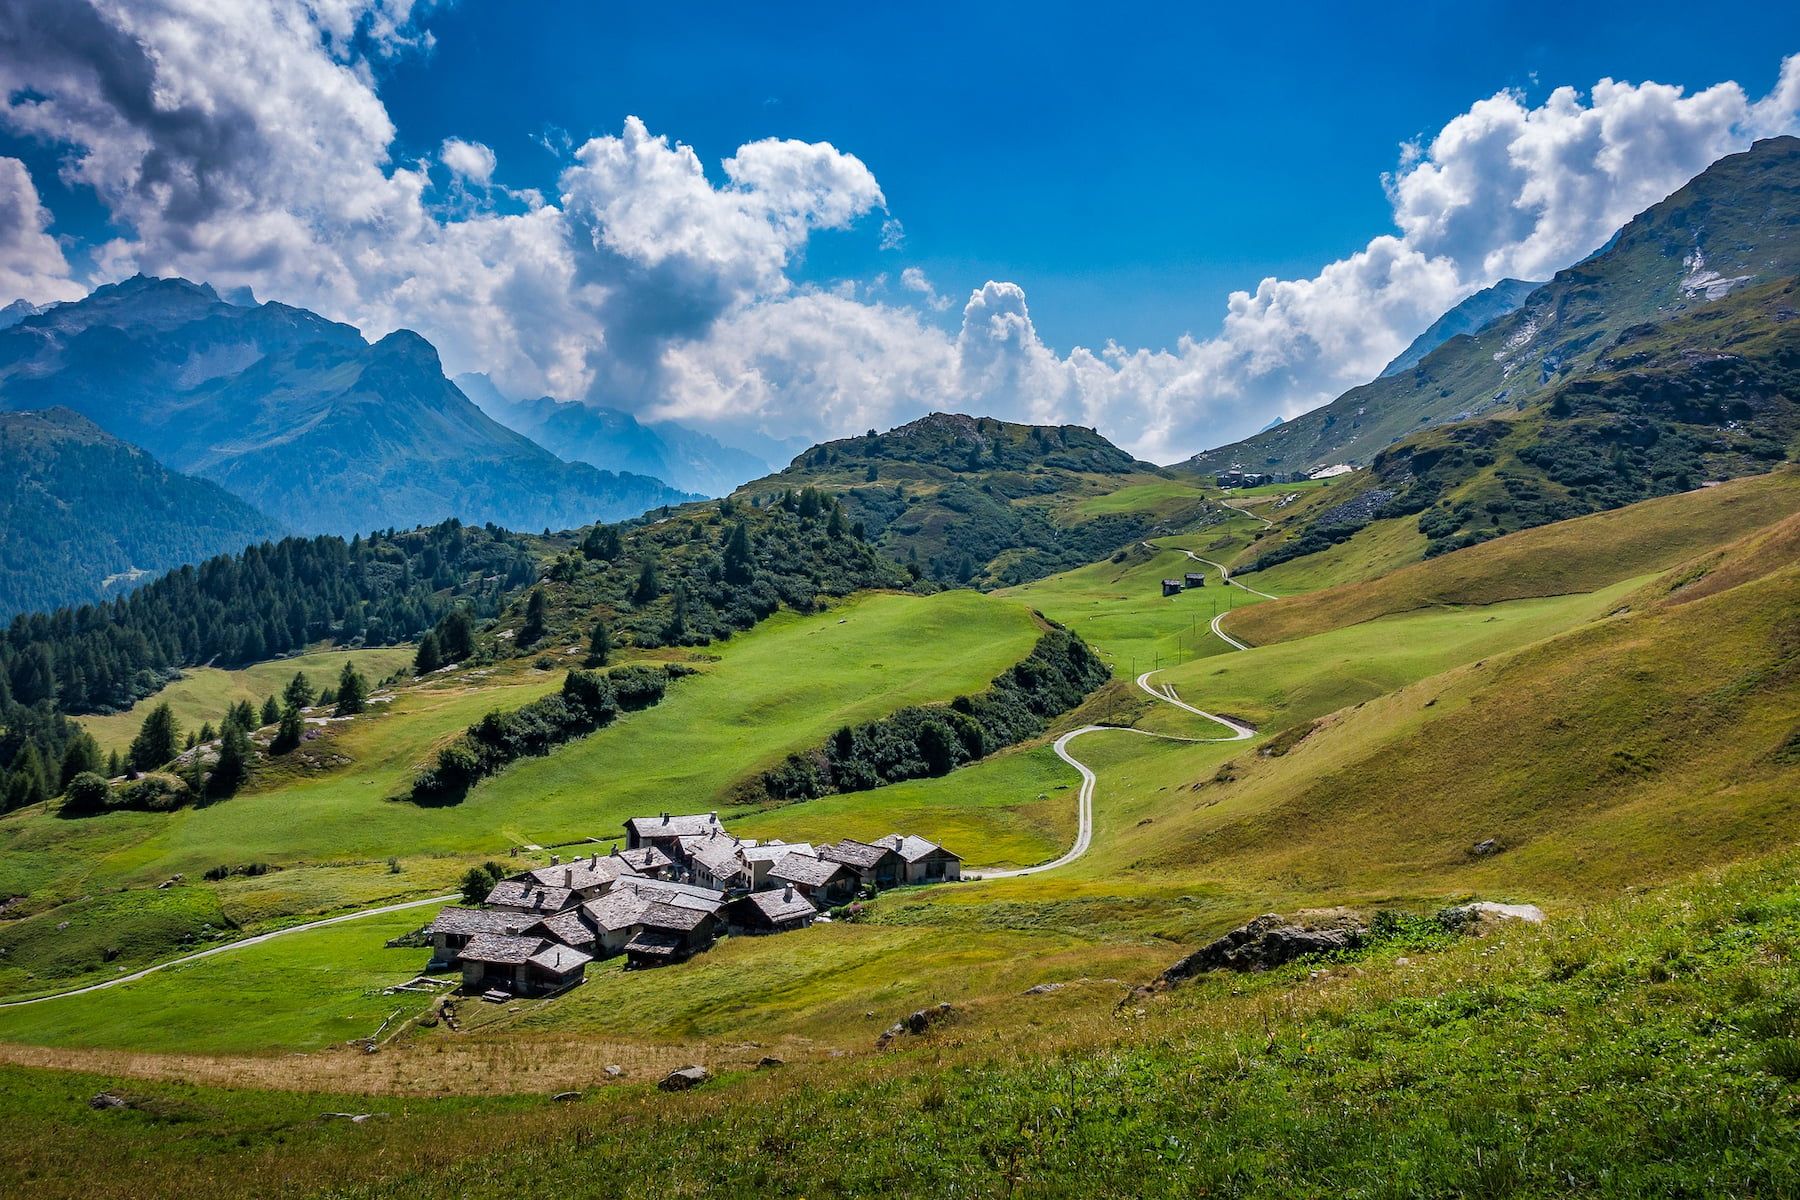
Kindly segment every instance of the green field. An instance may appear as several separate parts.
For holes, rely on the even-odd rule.
[[[188,668],[176,681],[122,713],[82,718],[82,723],[106,751],[127,749],[151,707],[168,702],[181,730],[196,730],[204,723],[219,724],[228,706],[246,700],[259,708],[267,697],[279,694],[296,672],[306,675],[316,691],[335,685],[345,659],[353,660],[372,685],[414,662],[414,648],[402,647],[348,650],[320,650],[231,670],[209,667]]]

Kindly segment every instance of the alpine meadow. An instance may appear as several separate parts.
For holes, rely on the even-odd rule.
[[[0,7],[0,1050],[0,1194],[39,1197],[1353,1197],[1800,1197],[1800,17],[1777,6],[1577,6],[1548,33],[1487,9],[1079,10],[618,9],[399,0],[24,0]]]

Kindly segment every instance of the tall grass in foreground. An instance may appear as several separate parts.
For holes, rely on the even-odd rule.
[[[1165,995],[1121,998],[1119,988],[1076,989],[975,1011],[899,1053],[862,1055],[724,1079],[688,1096],[665,1096],[640,1084],[595,1090],[573,1106],[520,1098],[408,1100],[221,1091],[15,1070],[0,1073],[12,1103],[0,1189],[36,1195],[303,1194],[418,1197],[523,1191],[577,1195],[898,1195],[1793,1196],[1800,1187],[1800,890],[1792,857],[1561,919],[1543,930],[1511,928],[1485,938],[1448,941],[1428,925],[1404,925],[1358,959],[1297,964],[1266,976],[1210,978]],[[85,1098],[111,1085],[134,1107],[96,1112]],[[389,1113],[359,1126],[318,1116],[336,1108]],[[131,1161],[130,1174],[98,1165]]]

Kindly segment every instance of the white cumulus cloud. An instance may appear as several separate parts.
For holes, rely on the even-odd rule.
[[[897,294],[846,280],[830,287],[798,287],[793,271],[817,231],[860,228],[887,250],[904,243],[873,170],[833,145],[770,138],[746,144],[711,170],[691,148],[634,118],[581,144],[546,137],[544,146],[565,159],[554,197],[509,188],[489,147],[453,136],[437,149],[450,191],[433,185],[433,163],[394,160],[395,128],[377,88],[381,60],[429,47],[428,4],[389,0],[14,0],[0,7],[0,127],[56,148],[66,183],[93,189],[123,234],[91,251],[94,283],[139,269],[240,286],[359,325],[371,338],[407,326],[436,342],[450,371],[485,369],[513,394],[552,392],[784,436],[840,436],[944,407],[1093,425],[1140,455],[1167,461],[1320,403],[1372,375],[1447,306],[1505,274],[1539,279],[1595,249],[1625,220],[1754,137],[1794,131],[1800,102],[1800,56],[1785,61],[1777,87],[1755,100],[1730,81],[1691,94],[1670,85],[1603,80],[1585,92],[1559,87],[1538,103],[1509,91],[1479,100],[1435,133],[1402,146],[1385,186],[1394,227],[1306,279],[1266,279],[1227,298],[1217,325],[1164,348],[1045,346],[1019,286],[970,279],[960,327],[948,333],[930,319],[955,302],[919,268],[902,270]],[[72,292],[67,264],[22,164],[0,159],[0,290],[52,299]]]

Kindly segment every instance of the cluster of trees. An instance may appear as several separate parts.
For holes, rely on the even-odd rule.
[[[71,741],[62,782],[60,815],[78,817],[119,810],[168,811],[192,802],[223,799],[235,794],[248,779],[257,753],[250,734],[274,726],[269,753],[283,754],[299,745],[305,736],[302,710],[318,702],[331,704],[337,716],[366,712],[369,684],[353,662],[346,661],[335,686],[318,695],[303,673],[296,672],[279,697],[267,696],[260,708],[243,699],[229,707],[216,732],[209,722],[183,736],[168,702],[157,704],[148,712],[124,757],[115,751],[102,769],[98,745],[84,732]],[[115,788],[108,779],[128,772],[131,778]],[[195,751],[178,764],[183,749]],[[216,741],[216,753],[205,752]]]
[[[803,800],[837,792],[862,791],[903,780],[944,775],[956,767],[1041,733],[1052,718],[1074,708],[1111,676],[1106,666],[1078,636],[1060,627],[1043,635],[1029,656],[994,680],[986,691],[971,697],[959,697],[948,705],[908,707],[878,721],[840,728],[825,745],[810,752],[794,754],[760,777],[761,791],[775,800]]]
[[[245,664],[298,650],[321,639],[383,643],[408,639],[436,626],[440,638],[471,630],[470,621],[499,611],[507,596],[535,579],[535,559],[526,540],[493,526],[472,527],[453,520],[433,527],[354,538],[289,538],[179,569],[114,602],[16,617],[0,639],[0,802],[11,808],[59,791],[58,768],[78,730],[67,714],[121,710],[158,690],[182,668],[200,663]]]
[[[475,783],[523,757],[545,755],[553,748],[610,724],[622,712],[640,710],[660,702],[670,678],[691,672],[691,667],[631,665],[605,673],[583,670],[569,671],[559,693],[548,695],[512,711],[492,710],[453,743],[441,750],[434,765],[421,772],[412,783],[411,799],[418,804],[440,805],[460,802]]]
[[[601,526],[587,532],[575,548],[551,565],[545,582],[520,605],[514,645],[524,651],[545,641],[587,639],[591,648],[590,662],[598,666],[618,646],[702,645],[750,628],[785,604],[801,613],[815,610],[821,596],[838,596],[869,588],[905,588],[914,581],[904,568],[861,539],[840,505],[812,488],[775,497],[761,507],[727,499],[712,508],[637,527]],[[602,638],[594,639],[596,621],[604,627]]]
[[[421,639],[415,656],[414,675],[424,676],[445,666],[466,660],[477,652],[473,621],[467,610],[457,606],[445,614],[434,628]]]

